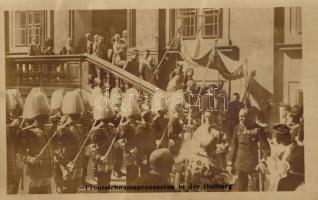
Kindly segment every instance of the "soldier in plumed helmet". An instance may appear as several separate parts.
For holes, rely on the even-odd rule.
[[[112,125],[109,124],[113,114],[110,108],[109,103],[109,99],[99,89],[99,92],[96,92],[95,95],[96,102],[93,108],[93,117],[97,124],[93,130],[90,136],[90,142],[87,146],[85,150],[85,154],[88,158],[87,175],[85,179],[86,183],[92,185],[109,185],[111,178],[111,174],[114,167],[113,156],[114,156],[113,149],[113,145],[115,141],[115,133]],[[106,190],[100,190],[101,192]]]
[[[116,127],[118,126],[122,118],[121,110],[122,102],[122,96],[121,89],[117,87],[113,88],[112,89],[110,95],[110,105],[111,109],[113,112],[113,116],[111,120],[111,123]],[[114,157],[117,159],[114,159],[114,169],[113,171],[115,176],[118,178],[119,178],[126,174],[121,170],[123,162],[123,150],[121,146],[120,146],[118,142],[116,142],[114,146]]]
[[[122,118],[118,128],[119,134],[119,140],[116,142],[123,147],[124,156],[126,159],[126,185],[132,185],[134,181],[138,176],[138,169],[136,161],[136,143],[135,139],[136,131],[136,121],[140,115],[140,109],[137,101],[138,99],[138,92],[133,88],[128,89],[123,97],[122,108],[121,110]]]
[[[59,182],[55,184],[60,187],[57,188],[57,192],[62,193],[77,193],[83,169],[83,156],[80,151],[80,147],[83,141],[83,135],[81,126],[78,122],[82,115],[84,111],[84,106],[81,98],[78,92],[73,91],[66,93],[63,99],[62,107],[62,111],[64,115],[61,120],[61,125],[57,128],[60,130],[55,141],[55,145],[54,158],[56,167],[55,168],[55,180]]]
[[[20,92],[16,89],[11,89],[6,91],[6,128],[7,150],[7,194],[16,194],[18,191],[19,182],[22,175],[22,169],[18,168],[18,164],[16,161],[16,155],[15,155],[18,150],[18,146],[16,145],[18,140],[18,136],[21,131],[19,127],[19,121],[18,117],[23,108],[23,101],[21,97]]]
[[[27,154],[26,158],[27,170],[27,174],[30,178],[29,187],[29,194],[45,194],[50,192],[50,181],[52,173],[51,168],[51,154],[49,148],[43,149],[48,140],[47,132],[45,128],[45,124],[48,120],[50,112],[50,109],[47,97],[44,93],[39,91],[35,91],[29,98],[25,106],[29,108],[29,116],[33,118],[34,121],[32,125],[24,129],[26,137],[26,144]]]
[[[152,99],[152,103],[151,108],[155,115],[152,121],[151,125],[153,129],[156,139],[156,140],[160,140],[167,128],[168,118],[166,117],[167,111],[168,113],[167,97],[164,95],[158,92],[156,93],[155,93]]]

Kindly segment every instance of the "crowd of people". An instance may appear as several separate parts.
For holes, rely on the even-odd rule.
[[[23,102],[18,90],[7,91],[7,119],[8,193],[17,193],[25,165],[29,179],[29,193],[49,193],[53,179],[58,193],[76,193],[85,186],[105,186],[111,184],[112,175],[118,178],[125,177],[127,191],[132,191],[134,186],[154,186],[146,191],[229,191],[235,188],[240,191],[255,190],[291,191],[300,188],[304,181],[304,145],[303,110],[301,106],[282,105],[279,123],[272,125],[264,121],[257,108],[251,105],[249,97],[242,97],[237,93],[233,93],[233,100],[227,103],[228,96],[223,88],[223,80],[205,87],[199,87],[193,79],[194,70],[190,67],[184,70],[183,65],[178,63],[175,69],[169,75],[170,79],[166,91],[169,95],[167,102],[163,103],[158,94],[154,94],[151,103],[145,109],[140,105],[141,93],[132,87],[124,88],[100,84],[103,74],[99,74],[94,63],[89,66],[89,81],[93,89],[93,95],[89,95],[80,89],[69,91],[59,89],[53,92],[50,103],[43,89],[33,88]],[[106,60],[136,76],[155,85],[158,81],[156,62],[147,48],[143,59],[136,48],[129,59],[127,55],[128,44],[127,33],[124,29],[121,35],[116,33],[108,43],[102,35],[87,33],[85,52]],[[47,39],[43,48],[36,41],[30,47],[30,55],[53,54],[52,40]],[[59,54],[70,54],[74,52],[73,42],[70,38]],[[102,110],[98,107],[96,99],[99,94],[105,102]],[[182,101],[177,103],[170,100],[176,93],[183,97]],[[173,188],[161,190],[154,189],[164,185],[172,185]],[[122,109],[128,105],[132,105],[132,109]],[[153,101],[159,104],[154,110]],[[128,100],[132,93],[135,98]],[[107,192],[106,186],[101,192]],[[196,184],[199,187],[188,187]],[[197,102],[202,104],[196,107]]]
[[[207,109],[203,112],[203,120],[197,127],[187,120],[189,114],[182,103],[164,102],[158,98],[158,94],[154,95],[148,109],[139,105],[138,91],[131,87],[124,92],[119,88],[113,88],[109,94],[102,88],[96,86],[92,96],[81,90],[67,91],[60,89],[53,92],[50,103],[42,88],[33,88],[23,102],[18,90],[7,90],[7,119],[8,193],[17,193],[25,165],[29,182],[29,193],[49,193],[53,179],[58,193],[75,193],[85,186],[105,186],[111,184],[112,175],[118,178],[125,177],[127,191],[133,191],[133,186],[152,186],[148,191],[228,191],[234,188],[240,191],[255,190],[266,187],[266,190],[291,191],[297,189],[304,181],[304,135],[302,111],[301,106],[285,107],[281,122],[270,127],[264,123],[260,123],[253,107],[249,106],[246,99],[243,104],[238,93],[234,94],[235,99],[230,103],[225,115],[231,117],[230,123],[220,123],[219,112]],[[96,105],[98,95],[105,101],[101,109]],[[173,188],[162,190],[154,188],[169,184]],[[132,105],[132,109],[122,109],[128,105]],[[212,185],[221,185],[216,188],[207,188]],[[154,101],[160,105],[153,109]],[[188,185],[198,185],[190,189]],[[266,186],[265,182],[270,182],[270,186]],[[109,191],[105,188],[99,192]],[[128,100],[132,96],[136,97]]]
[[[102,35],[87,33],[85,38],[87,42],[86,47],[86,53],[95,55],[100,58],[104,59],[112,63],[118,67],[123,69],[127,71],[141,79],[145,80],[155,85],[157,78],[156,67],[156,63],[155,58],[151,55],[151,51],[149,49],[145,49],[145,53],[143,57],[141,57],[138,49],[133,50],[130,57],[128,57],[128,43],[127,32],[125,29],[120,36],[118,33],[111,37],[110,41],[107,46]],[[93,86],[100,84],[102,75],[98,76],[97,70],[93,64],[91,64],[89,70],[89,83]]]
[[[151,54],[151,52],[149,49],[145,49],[144,56],[139,56],[139,49],[134,49],[129,57],[127,56],[128,44],[127,31],[123,29],[122,34],[114,34],[110,39],[106,38],[101,34],[86,33],[85,38],[86,43],[84,49],[82,44],[75,45],[72,38],[67,38],[59,53],[61,55],[73,54],[78,53],[86,53],[91,54],[108,61],[140,78],[149,82],[153,84],[156,84],[158,80],[156,60]],[[29,47],[28,55],[34,56],[41,55],[55,55],[54,47],[54,43],[53,39],[46,38],[43,45],[40,44],[39,38],[35,38],[32,43]],[[89,75],[88,80],[92,87],[92,88],[97,85],[101,85],[103,81],[103,72],[99,73],[94,64],[90,64],[89,69]]]

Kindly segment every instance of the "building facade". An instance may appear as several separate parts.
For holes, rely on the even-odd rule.
[[[53,39],[55,52],[59,52],[69,37],[73,39],[78,50],[78,54],[82,52],[85,45],[85,33],[90,32],[104,35],[107,41],[116,33],[121,34],[123,30],[127,30],[129,48],[138,48],[142,54],[145,49],[149,49],[159,63],[170,41],[180,32],[183,41],[192,56],[197,56],[209,50],[214,45],[216,40],[219,47],[223,47],[227,51],[233,51],[233,46],[238,47],[234,60],[239,60],[245,63],[249,71],[256,70],[256,79],[269,93],[273,94],[275,106],[281,103],[302,104],[302,42],[301,7],[285,7],[283,8],[255,8],[191,9],[165,9],[91,10],[51,11],[5,11],[6,41],[5,45],[7,54],[26,54],[28,46],[34,38],[38,38],[42,44],[47,37]],[[244,92],[244,80],[236,80],[231,83],[231,92]],[[199,53],[197,46],[200,39]]]

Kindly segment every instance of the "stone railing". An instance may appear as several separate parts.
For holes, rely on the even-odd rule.
[[[91,88],[88,83],[89,69],[90,66],[94,66],[98,72],[98,77],[100,81],[100,85],[106,84],[107,87],[119,87],[124,88],[133,87],[146,94],[154,94],[158,89],[153,85],[139,78],[105,60],[93,55],[87,54],[75,54],[71,55],[44,55],[38,56],[16,55],[6,55],[6,81],[7,87],[18,85],[18,86],[31,87],[39,86],[46,87],[52,86],[53,87],[66,87],[70,86],[81,87],[87,90]],[[161,89],[160,92],[164,92]]]

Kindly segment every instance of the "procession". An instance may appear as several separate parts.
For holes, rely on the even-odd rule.
[[[182,28],[177,30],[165,46],[160,59],[156,59],[152,50],[148,48],[130,48],[131,34],[124,29],[110,35],[96,32],[86,32],[77,43],[73,37],[67,37],[60,49],[55,47],[56,40],[46,37],[43,43],[38,37],[33,37],[27,48],[26,58],[39,59],[38,63],[17,64],[14,86],[6,89],[7,194],[48,194],[129,192],[220,192],[243,191],[291,191],[302,190],[304,186],[304,124],[302,99],[297,97],[297,102],[281,103],[275,107],[273,101],[276,97],[263,91],[255,77],[264,78],[262,73],[248,68],[247,63],[230,68],[226,61],[228,55],[226,51],[235,49],[232,45],[227,49],[222,48],[221,32],[217,33],[203,57],[199,58],[190,55],[189,46],[184,39],[187,33]],[[79,84],[74,87],[63,86],[71,65],[63,63],[67,56],[79,56],[87,58],[87,74],[83,75],[82,69],[85,65],[80,64],[80,73]],[[55,86],[50,90],[43,86],[46,81]],[[220,18],[220,11],[212,9],[215,18]],[[204,55],[197,50],[202,44],[197,40],[196,55]],[[239,81],[242,82],[238,91],[233,85]],[[144,91],[148,88],[157,88],[151,93]],[[51,60],[40,65],[46,58]],[[199,28],[197,37],[202,36]],[[57,60],[59,64],[49,65]]]

